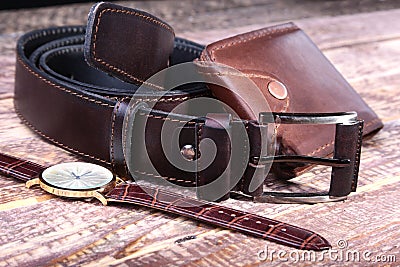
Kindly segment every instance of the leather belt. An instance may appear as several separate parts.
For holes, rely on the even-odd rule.
[[[354,113],[324,114],[286,114],[282,113],[260,114],[260,121],[236,119],[227,114],[206,114],[200,117],[171,113],[176,106],[188,100],[212,96],[205,83],[192,83],[161,93],[151,87],[142,86],[150,76],[166,67],[196,60],[205,47],[182,38],[176,37],[168,24],[144,12],[103,3],[95,6],[90,13],[88,27],[60,27],[34,31],[24,35],[18,40],[15,89],[15,110],[26,125],[47,140],[67,150],[112,168],[115,173],[125,179],[145,177],[168,181],[184,186],[198,186],[198,197],[209,200],[227,199],[232,191],[244,193],[262,201],[313,203],[323,201],[341,200],[356,189],[363,124]],[[268,140],[268,124],[277,119],[282,123],[309,123],[336,124],[335,152],[333,159],[323,159],[304,156],[271,156],[268,146],[261,145],[264,140]],[[273,161],[320,164],[333,166],[330,191],[320,194],[301,194],[287,195],[263,193],[263,184],[269,164]],[[207,168],[199,169],[198,165],[189,171],[178,167],[171,163],[162,149],[161,132],[167,122],[172,136],[179,132],[178,145],[185,159],[201,162],[206,145],[200,146],[203,140],[210,139],[216,147],[215,158]],[[236,129],[242,127],[249,138],[238,145],[234,145]],[[126,165],[126,156],[127,124],[132,131],[128,141],[132,143],[131,159]],[[230,158],[234,154],[244,166],[232,166]],[[244,172],[237,180],[231,179],[236,167]],[[125,57],[113,57],[113,50],[126,50]],[[218,187],[200,188],[217,181]],[[121,44],[115,41],[122,38],[127,40]],[[123,22],[125,31],[119,31]],[[145,105],[155,104],[152,109]]]

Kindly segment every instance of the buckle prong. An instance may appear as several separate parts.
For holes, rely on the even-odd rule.
[[[326,194],[313,195],[311,196],[307,194],[285,193],[279,194],[275,192],[264,192],[263,195],[256,197],[252,197],[254,202],[266,203],[287,204],[315,204],[320,203],[335,202],[347,200],[347,196],[338,197],[330,196]]]
[[[267,112],[263,112],[259,114],[259,123],[262,124],[276,123],[281,124],[347,124],[352,124],[357,122],[357,112],[348,112],[326,113],[313,114],[301,113],[279,113],[275,112],[271,113]]]
[[[283,163],[283,162],[287,163],[294,162],[298,163],[315,164],[326,166],[337,167],[347,167],[352,162],[348,159],[343,159],[325,158],[321,158],[308,156],[298,155],[280,155],[276,156],[271,156],[253,157],[252,159],[253,163],[257,165],[259,164],[264,165],[262,164],[267,164],[272,162],[279,163]]]

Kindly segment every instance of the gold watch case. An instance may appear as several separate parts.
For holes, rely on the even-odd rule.
[[[103,194],[109,191],[116,186],[117,180],[113,173],[106,168],[95,164],[83,162],[70,162],[68,163],[63,163],[52,166],[43,171],[39,178],[33,179],[26,183],[26,187],[29,188],[35,185],[39,185],[42,189],[51,194],[63,197],[74,198],[97,198],[103,205],[107,205],[107,200]]]

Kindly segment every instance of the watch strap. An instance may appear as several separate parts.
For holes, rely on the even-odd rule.
[[[25,160],[15,157],[0,153],[0,174],[1,174],[7,177],[12,177],[25,182],[38,177],[46,168],[38,164]]]
[[[329,242],[316,233],[282,222],[246,212],[222,206],[212,203],[187,197],[158,189],[140,186],[136,184],[123,183],[118,185],[107,194],[106,193],[107,202],[118,202],[134,204],[169,212],[210,224],[244,233],[253,236],[275,242],[284,245],[299,249],[320,251],[330,248]]]

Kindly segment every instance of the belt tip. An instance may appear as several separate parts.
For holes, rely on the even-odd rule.
[[[321,236],[317,235],[316,237],[311,240],[311,242],[307,243],[303,248],[303,249],[308,250],[320,251],[327,250],[332,248],[331,244],[324,238]]]

